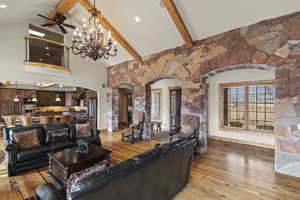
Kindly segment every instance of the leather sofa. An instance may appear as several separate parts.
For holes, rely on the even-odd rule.
[[[68,123],[53,123],[45,125],[37,125],[17,127],[7,128],[4,129],[4,143],[6,155],[7,163],[8,176],[13,176],[22,172],[42,167],[48,165],[48,153],[53,152],[61,151],[67,148],[71,148],[77,145],[76,129],[75,126],[76,122],[70,122]],[[40,143],[40,146],[29,149],[18,149],[14,139],[13,135],[23,131],[28,131],[30,130],[37,130]],[[68,136],[65,141],[55,142],[49,142],[49,132],[53,131],[63,129],[68,130]],[[92,144],[96,144],[101,146],[101,141],[99,135],[100,131],[91,128],[91,136],[84,138],[88,143]]]
[[[196,143],[195,137],[189,138],[162,145],[158,145],[154,148],[137,156],[113,166],[80,178],[72,185],[68,185],[69,190],[66,195],[63,191],[57,190],[54,185],[48,184],[43,184],[36,189],[36,197],[40,200],[57,200],[61,199],[76,200],[94,200],[98,199],[115,200],[169,200],[185,187],[188,181],[191,164]]]

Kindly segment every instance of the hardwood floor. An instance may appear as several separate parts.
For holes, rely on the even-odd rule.
[[[296,200],[300,200],[300,179],[277,174],[274,171],[274,151],[250,146],[237,144],[226,142],[213,141],[209,143],[208,152],[194,159],[192,166],[190,180],[186,188],[175,197],[174,200],[222,200],[220,199],[235,200]],[[47,175],[47,167],[38,170],[34,170],[17,176],[8,178],[5,172],[4,166],[0,166],[0,199],[10,200],[27,198],[34,195],[34,191],[37,186],[46,182],[51,182]],[[133,144],[121,142],[121,137],[119,133],[114,133],[113,136],[106,134],[102,134],[103,146],[113,151],[112,158],[112,162],[116,163],[129,158],[147,150],[151,148],[158,142],[154,140]]]

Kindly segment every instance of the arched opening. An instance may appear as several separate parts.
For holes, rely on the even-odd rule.
[[[120,83],[112,89],[112,93],[111,96],[113,104],[112,104],[111,125],[109,122],[108,126],[109,130],[113,131],[120,130],[126,128],[131,124],[133,120],[134,100],[133,95],[134,97],[134,87],[132,84],[126,83]]]
[[[0,128],[11,126],[27,126],[41,123],[42,119],[49,119],[46,123],[57,122],[68,122],[73,121],[82,122],[84,121],[89,122],[92,128],[98,128],[98,93],[92,90],[80,87],[76,87],[59,83],[38,81],[26,81],[17,80],[12,81],[0,81]],[[28,121],[24,121],[25,118]]]
[[[145,85],[146,89],[146,109],[145,113],[146,119],[146,127],[150,132],[150,136],[156,139],[161,140],[169,140],[170,135],[170,131],[175,131],[176,129],[180,129],[181,125],[182,111],[181,107],[182,103],[182,93],[184,82],[180,79],[172,77],[164,77],[150,81]]]
[[[275,67],[267,65],[251,64],[227,66],[226,68],[210,72],[204,76],[203,86],[207,89],[202,96],[204,105],[201,108],[202,116],[205,116],[206,127],[203,131],[207,132],[209,138],[225,139],[248,144],[254,144],[261,146],[274,148],[275,144],[274,130],[275,122]]]

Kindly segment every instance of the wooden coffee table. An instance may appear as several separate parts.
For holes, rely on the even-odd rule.
[[[83,170],[96,164],[106,159],[110,160],[110,155],[111,151],[100,147],[95,145],[89,145],[89,154],[83,155],[78,155],[73,148],[66,149],[62,151],[53,153],[49,153],[49,174],[61,187],[65,188],[67,181],[71,174]]]

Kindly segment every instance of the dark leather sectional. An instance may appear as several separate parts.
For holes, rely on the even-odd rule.
[[[83,177],[71,186],[71,191],[67,197],[63,192],[56,190],[54,186],[50,184],[41,185],[36,191],[38,199],[43,200],[57,199],[80,200],[95,200],[99,199],[112,200],[169,200],[185,187],[188,181],[191,164],[195,146],[196,144],[195,137],[185,139],[167,144],[157,146],[151,150],[148,151],[114,166],[105,169],[99,172],[95,172],[90,175]]]
[[[13,176],[22,172],[33,169],[42,167],[48,165],[48,153],[53,152],[61,151],[66,148],[70,148],[76,146],[76,133],[75,122],[71,122],[69,123],[56,123],[44,125],[36,125],[25,127],[20,127],[6,128],[4,131],[4,140],[7,159],[7,164],[8,176]],[[38,130],[39,139],[41,144],[41,146],[30,149],[22,150],[18,149],[13,139],[12,135],[22,131],[32,130],[34,129]],[[63,129],[68,128],[68,136],[66,140],[59,142],[50,144],[47,140],[48,140],[48,132],[53,131],[57,129]],[[100,132],[95,129],[91,129],[91,137],[86,137],[85,140],[92,144],[96,144],[101,145],[99,134]]]

